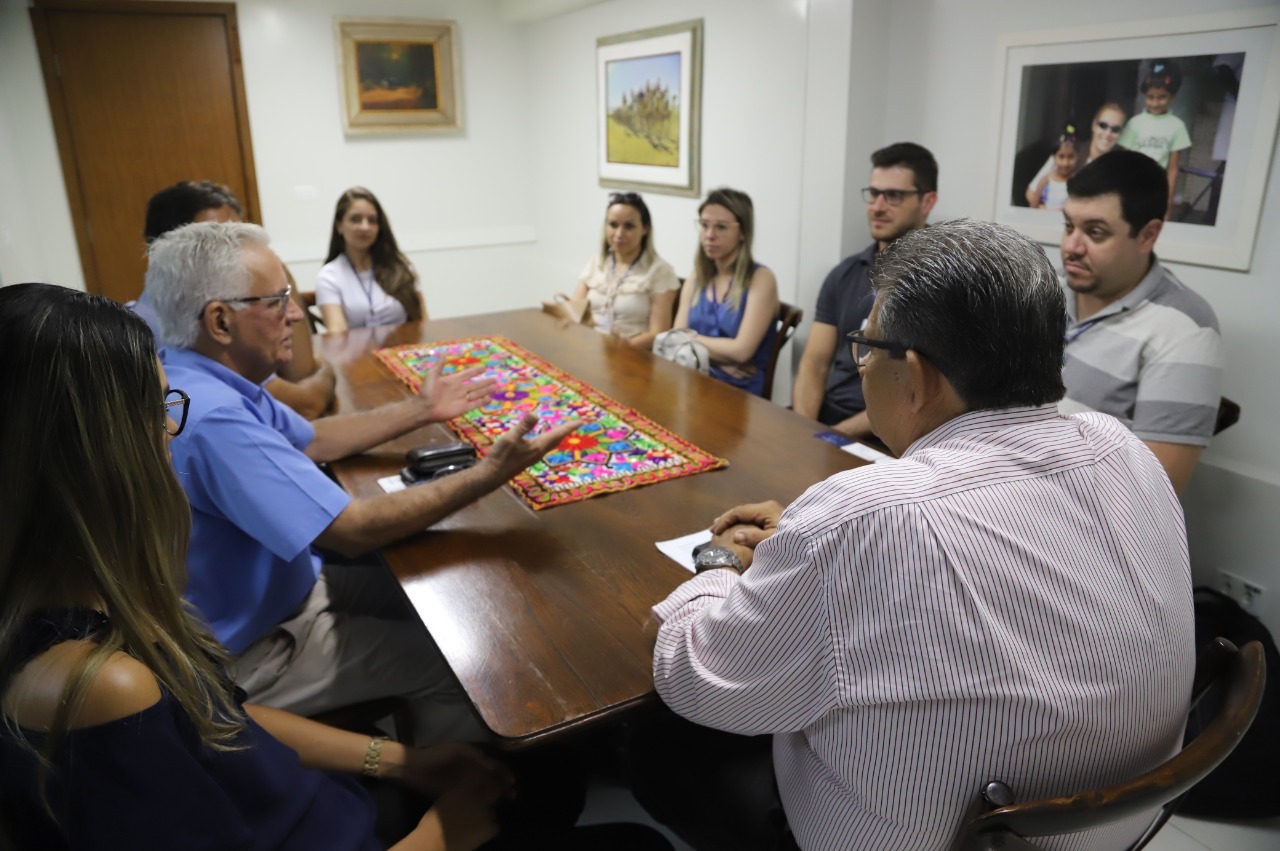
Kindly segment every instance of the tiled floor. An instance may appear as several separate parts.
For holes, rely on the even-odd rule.
[[[694,851],[689,846],[683,843],[670,832],[653,822],[635,800],[628,789],[595,778],[589,787],[586,807],[579,824],[591,824],[613,822],[629,822],[646,824],[663,832],[672,843],[676,851]]]
[[[1280,847],[1280,819],[1273,819],[1248,822],[1222,822],[1175,816],[1147,847],[1148,851],[1277,851]]]
[[[1147,851],[1280,851],[1280,818],[1244,823],[1212,821],[1175,816],[1147,847]],[[615,785],[597,781],[591,785],[582,823],[619,822],[636,822],[654,825],[628,791]],[[694,851],[665,830],[677,851]]]

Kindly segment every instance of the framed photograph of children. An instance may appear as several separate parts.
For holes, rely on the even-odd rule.
[[[344,131],[349,134],[455,131],[462,129],[457,34],[455,22],[387,18],[375,19],[336,18],[335,24]]]
[[[1048,244],[1059,242],[1067,179],[1086,164],[1118,147],[1144,152],[1166,169],[1170,184],[1170,206],[1157,248],[1162,259],[1239,270],[1249,269],[1280,116],[1280,8],[1275,7],[1003,36],[999,46],[1005,62],[999,70],[998,162],[994,218]]]
[[[699,174],[703,20],[702,19],[597,39],[597,110],[599,183],[604,187],[696,197],[700,194]]]

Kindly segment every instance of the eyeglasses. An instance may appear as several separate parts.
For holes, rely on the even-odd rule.
[[[700,232],[705,233],[710,231],[716,234],[721,235],[726,233],[733,228],[739,226],[739,222],[721,222],[696,219],[695,224]]]
[[[262,302],[276,302],[276,309],[281,313],[286,313],[293,290],[293,285],[288,285],[283,292],[277,294],[266,296],[255,296],[224,299],[217,299],[228,304]]]
[[[872,339],[856,332],[851,332],[847,336],[851,343],[853,356],[856,364],[860,366],[865,364],[873,349],[883,349],[889,351],[893,357],[903,357],[908,350],[916,347],[906,344],[883,340]]]
[[[863,198],[868,205],[876,202],[879,198],[883,197],[889,206],[899,206],[907,196],[922,194],[920,190],[880,189],[872,187],[865,187],[860,191]]]
[[[220,299],[216,299],[212,301],[220,301],[226,304],[245,304],[257,302],[276,302],[275,307],[279,313],[286,315],[293,291],[292,283],[283,292],[267,296],[254,296]],[[202,318],[209,302],[201,308],[198,318]]]
[[[1095,123],[1098,128],[1104,131],[1118,133],[1123,129],[1123,124],[1110,124],[1104,121],[1098,120]]]
[[[188,394],[179,389],[171,389],[166,392],[164,403],[164,429],[170,435],[176,437],[183,431],[188,416],[190,400]],[[175,429],[171,429],[169,425],[170,419],[174,420],[177,424]],[[180,406],[180,410],[174,414],[173,409]]]
[[[609,194],[608,198],[610,205],[618,203],[626,204],[630,205],[639,203],[642,199],[638,193],[630,192],[614,192]]]

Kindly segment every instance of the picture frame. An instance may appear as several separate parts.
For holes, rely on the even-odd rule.
[[[703,18],[597,39],[597,115],[599,183],[602,187],[696,197],[700,194],[700,149]]]
[[[455,22],[392,18],[335,18],[343,128],[349,134],[461,131],[462,118],[457,28]]]
[[[1190,146],[1180,151],[1172,166],[1176,191],[1156,249],[1163,260],[1244,271],[1250,268],[1280,115],[1280,8],[1269,7],[1039,32],[1006,34],[999,39],[997,134],[997,171],[993,220],[1012,226],[1042,243],[1058,244],[1062,228],[1061,212],[1028,206],[1037,187],[1042,201],[1055,191],[1046,182],[1060,182],[1073,140],[1079,168],[1106,145],[1106,131],[1097,127],[1125,118],[1117,143],[1140,151],[1159,134],[1146,133],[1150,120],[1141,87],[1160,89],[1153,81],[1163,78],[1174,91],[1166,111],[1182,120]],[[1062,151],[1064,164],[1046,181],[1054,150]],[[1105,104],[1119,107],[1126,114],[1103,116]],[[1055,198],[1060,201],[1065,190],[1059,185]]]

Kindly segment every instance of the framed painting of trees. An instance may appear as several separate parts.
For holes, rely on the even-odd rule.
[[[703,23],[702,19],[597,39],[597,111],[599,176],[601,186],[695,197],[699,195],[700,117]]]

